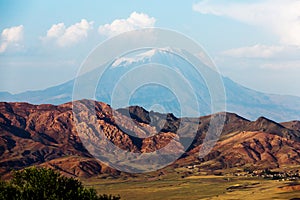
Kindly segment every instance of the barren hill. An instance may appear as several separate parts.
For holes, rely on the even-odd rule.
[[[83,100],[77,103],[79,111],[81,117],[95,122],[92,128],[89,124],[79,124],[87,130],[92,129],[96,132],[100,127],[108,139],[119,148],[131,152],[142,153],[149,153],[165,147],[171,140],[175,142],[165,150],[171,154],[178,149],[186,152],[175,162],[169,166],[173,167],[184,166],[196,163],[205,169],[219,169],[250,166],[257,168],[278,168],[292,166],[300,166],[300,141],[299,122],[295,121],[280,124],[263,117],[259,118],[255,121],[251,121],[232,113],[226,113],[225,123],[219,140],[210,153],[203,158],[199,159],[199,151],[207,132],[212,115],[198,118],[177,118],[171,114],[163,114],[146,110],[136,106],[115,110],[105,103]],[[71,176],[88,177],[100,174],[109,174],[118,175],[122,173],[95,159],[82,143],[83,138],[78,136],[78,130],[74,121],[73,104],[69,103],[56,106],[47,104],[41,105],[34,105],[26,103],[10,103],[0,102],[0,174],[5,174],[14,169],[20,169],[33,165],[39,165],[55,168]],[[84,111],[87,105],[93,105],[95,117],[91,116]],[[197,132],[194,137],[190,132],[192,127],[197,127]],[[184,143],[192,137],[192,143]],[[95,133],[95,142],[100,141]]]

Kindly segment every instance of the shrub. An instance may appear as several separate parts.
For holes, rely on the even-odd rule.
[[[121,198],[118,196],[107,195],[105,194],[101,195],[97,195],[96,191],[92,188],[85,188],[79,180],[72,178],[68,178],[51,169],[39,168],[32,167],[34,168],[29,168],[19,171],[14,172],[13,177],[9,182],[0,182],[0,200],[4,199],[19,200],[36,200],[34,199],[43,200],[97,200],[118,200]]]

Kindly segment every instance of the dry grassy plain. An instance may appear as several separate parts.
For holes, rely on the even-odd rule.
[[[183,178],[173,174],[160,177],[161,178],[149,177],[143,177],[127,178],[122,180],[118,179],[105,179],[95,178],[83,181],[86,185],[93,186],[99,193],[120,194],[123,200],[186,200],[209,199],[226,199],[261,200],[279,199],[286,200],[300,200],[300,181],[286,181],[268,180],[259,178],[247,177],[219,176],[191,176]]]

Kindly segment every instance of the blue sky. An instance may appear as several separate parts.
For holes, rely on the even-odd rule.
[[[281,94],[288,94],[300,96],[300,4],[299,0],[271,0],[249,1],[217,0],[169,1],[147,0],[135,1],[131,0],[115,1],[86,1],[79,3],[70,0],[62,1],[53,0],[49,1],[30,1],[0,0],[0,91],[6,91],[14,93],[30,90],[43,89],[64,82],[73,78],[78,70],[82,61],[95,46],[109,37],[122,31],[145,27],[158,27],[171,29],[182,33],[192,38],[202,45],[218,66],[222,74],[250,88],[265,92]]]

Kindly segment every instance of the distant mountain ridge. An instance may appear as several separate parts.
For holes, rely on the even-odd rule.
[[[279,124],[262,116],[253,122],[233,113],[226,113],[225,122],[220,139],[209,154],[200,159],[199,151],[207,132],[212,115],[196,118],[178,118],[171,114],[164,114],[146,110],[142,107],[134,106],[114,111],[110,106],[104,103],[87,100],[77,101],[78,105],[83,107],[89,104],[95,105],[96,126],[92,128],[102,127],[106,136],[110,141],[121,149],[131,152],[149,153],[166,146],[171,140],[175,140],[174,146],[167,147],[166,151],[171,152],[175,149],[180,149],[185,147],[184,139],[192,137],[192,143],[187,146],[186,152],[174,163],[168,167],[173,168],[197,164],[203,169],[213,170],[233,168],[241,168],[250,166],[256,169],[291,167],[300,165],[300,140],[299,121],[286,122]],[[118,175],[122,173],[95,159],[82,143],[77,131],[74,121],[73,106],[72,102],[56,106],[48,104],[36,105],[25,103],[10,103],[0,102],[0,174],[4,175],[14,169],[21,169],[28,166],[36,165],[54,168],[70,176],[87,177],[103,174]],[[198,126],[195,138],[191,135],[189,126]],[[79,114],[90,121],[95,119],[83,111]],[[183,122],[181,137],[176,138],[180,122]],[[135,134],[138,138],[128,135],[128,132]],[[117,122],[113,112],[118,112]],[[81,124],[82,127],[89,127],[89,124]],[[127,132],[123,132],[125,127]]]
[[[84,95],[84,90],[90,90],[91,85],[98,82],[95,92],[95,100],[111,104],[112,96],[112,92],[116,83],[121,79],[122,75],[130,69],[134,69],[138,66],[153,63],[160,63],[169,66],[176,71],[181,71],[194,87],[197,97],[200,111],[202,116],[212,114],[211,105],[210,93],[203,77],[197,76],[190,66],[187,62],[168,51],[173,49],[153,49],[147,51],[119,58],[114,61],[110,66],[103,77],[99,81],[99,70],[96,69],[83,75],[76,80],[85,85],[83,91],[79,99],[92,98]],[[249,119],[254,120],[260,116],[264,116],[275,121],[288,121],[300,119],[300,97],[280,95],[268,94],[249,89],[236,83],[230,79],[225,77],[221,77],[224,84],[226,99],[226,110],[218,110],[236,113]],[[13,95],[6,92],[0,92],[0,101],[15,102],[27,102],[35,104],[43,104],[48,103],[57,105],[72,101],[75,78],[65,83],[39,91],[29,91]],[[180,118],[180,106],[176,96],[181,94],[172,94],[172,88],[163,88],[155,85],[142,87],[133,94],[128,105],[138,105],[150,110],[154,104],[160,105],[168,112],[172,113]],[[203,70],[206,70],[208,75],[217,73],[203,64]],[[129,93],[128,88],[123,87],[123,94]],[[155,76],[158,74],[144,74],[143,76]],[[125,106],[116,107],[113,105],[115,109]],[[120,93],[119,98],[124,97]],[[191,107],[190,110],[196,110]],[[133,74],[132,78],[135,78]]]

